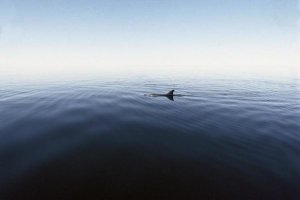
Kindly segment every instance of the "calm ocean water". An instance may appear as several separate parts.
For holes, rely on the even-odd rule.
[[[98,73],[73,77],[56,76],[33,78],[9,76],[1,76],[0,85],[0,200],[21,199],[201,199],[300,199],[300,105],[299,78],[294,70],[283,75],[278,74],[274,76],[256,73],[204,73],[196,70],[165,73],[160,73],[154,70],[150,73],[124,73],[105,75]],[[175,93],[184,95],[170,100],[164,97],[152,97],[144,94],[157,93],[164,93],[175,88]]]

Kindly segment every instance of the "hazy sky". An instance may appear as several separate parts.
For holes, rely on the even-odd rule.
[[[296,0],[154,0],[0,0],[0,68],[45,67],[94,67],[139,65],[144,66],[183,65],[254,65],[300,65],[300,3]]]

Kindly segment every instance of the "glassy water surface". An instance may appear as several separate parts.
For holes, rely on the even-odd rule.
[[[193,199],[198,199],[202,197],[208,199],[300,199],[300,109],[299,78],[293,72],[283,76],[272,76],[242,73],[238,74],[204,74],[200,71],[194,70],[185,73],[173,71],[169,73],[128,73],[104,75],[97,72],[90,76],[37,78],[2,77],[0,84],[0,199]],[[157,93],[164,93],[172,89],[183,96],[174,96],[174,102],[165,97],[152,97],[146,94]]]

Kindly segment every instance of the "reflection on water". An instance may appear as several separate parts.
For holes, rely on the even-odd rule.
[[[157,74],[105,76],[98,75],[73,78],[34,80],[14,80],[7,77],[1,81],[0,96],[0,199],[197,199],[201,197],[212,199],[300,199],[300,155],[299,90],[297,77],[293,75],[278,78],[255,76],[250,74],[209,76],[194,72],[183,74],[175,71],[171,74]],[[144,94],[161,93],[174,89],[181,95],[170,99],[165,97],[157,98]]]

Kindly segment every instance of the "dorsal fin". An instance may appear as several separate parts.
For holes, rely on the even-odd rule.
[[[173,95],[173,94],[175,90],[172,90],[168,92],[167,95]]]

